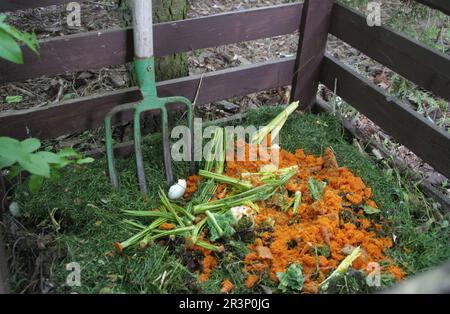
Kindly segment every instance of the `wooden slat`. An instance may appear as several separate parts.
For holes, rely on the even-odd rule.
[[[322,65],[321,76],[320,80],[329,88],[333,90],[335,86],[335,80],[337,80],[337,94],[359,111],[373,121],[437,170],[448,177],[450,176],[450,135],[446,132],[438,127],[409,107],[387,94],[380,88],[360,75],[349,67],[330,56],[326,56]]]
[[[299,100],[301,109],[305,109],[312,105],[315,101],[317,92],[320,67],[325,50],[328,34],[331,13],[334,0],[305,0],[300,23],[300,33],[296,64],[294,70],[294,77],[292,85],[291,101]]]
[[[0,136],[9,136],[22,139],[31,135],[40,139],[49,138],[93,128],[103,125],[103,120],[107,112],[116,105],[140,100],[140,92],[135,87],[94,97],[88,97],[51,106],[15,112],[6,112],[0,113]],[[292,70],[295,61],[293,57],[268,62],[207,73],[203,77],[196,104],[201,104],[248,94],[263,90],[289,85],[292,79]],[[166,96],[181,95],[193,100],[197,91],[201,76],[197,75],[158,83],[158,93],[161,97]],[[121,117],[121,121],[129,121],[132,117],[128,114]]]
[[[450,15],[450,1],[448,0],[415,0],[415,1],[423,4],[435,9],[439,10],[448,15]]]
[[[0,5],[0,12],[22,10],[33,8],[44,7],[52,5],[58,5],[76,1],[74,0],[1,0]],[[75,0],[79,3],[90,1],[91,0]]]
[[[160,56],[203,48],[211,47],[292,33],[298,28],[302,5],[298,3],[233,12],[174,22],[161,23],[154,26],[155,48],[155,55]],[[43,75],[54,75],[63,73],[67,71],[79,71],[123,64],[132,60],[133,56],[133,38],[131,29],[121,29],[101,32],[92,32],[67,36],[41,42],[40,58],[25,48],[24,57],[25,65],[17,65],[0,59],[0,83],[25,80]]]
[[[333,9],[330,29],[330,33],[345,41],[355,48],[411,81],[433,93],[437,96],[443,97],[450,100],[450,56],[438,52],[427,47],[416,40],[411,39],[401,34],[384,27],[369,27],[364,16],[352,9],[336,3]]]

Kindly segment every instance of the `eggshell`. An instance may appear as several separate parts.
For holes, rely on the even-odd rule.
[[[184,194],[187,186],[186,180],[182,179],[179,179],[177,183],[171,186],[169,189],[168,195],[169,199],[173,200],[181,198]]]
[[[234,217],[235,217],[236,221],[238,221],[241,219],[245,216],[247,216],[251,217],[253,212],[253,211],[250,207],[246,206],[235,206],[237,207],[232,207],[230,210]]]

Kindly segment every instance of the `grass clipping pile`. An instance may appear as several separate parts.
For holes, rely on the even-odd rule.
[[[183,200],[175,202],[169,200],[162,188],[159,192],[162,207],[146,211],[123,211],[127,216],[152,218],[151,224],[145,225],[134,219],[125,220],[130,225],[140,231],[126,241],[114,244],[119,254],[129,247],[145,247],[156,241],[177,237],[183,238],[186,250],[200,251],[203,256],[202,269],[198,278],[199,282],[206,282],[218,264],[227,243],[236,238],[246,243],[247,251],[243,263],[248,276],[245,283],[248,289],[260,283],[265,275],[278,285],[280,292],[293,292],[318,293],[325,289],[331,280],[345,273],[350,266],[366,273],[368,277],[383,273],[396,280],[401,280],[405,273],[385,255],[393,244],[391,238],[381,237],[383,218],[372,196],[372,189],[345,167],[339,167],[333,152],[330,148],[325,149],[323,157],[308,155],[301,149],[291,153],[271,143],[271,138],[275,138],[290,114],[297,108],[298,103],[293,103],[253,136],[248,143],[238,140],[231,151],[235,155],[245,153],[244,161],[235,161],[227,153],[227,136],[224,128],[216,128],[210,152],[203,168],[198,175],[189,177]],[[232,292],[233,284],[228,278],[222,282],[222,293]],[[272,163],[270,156],[274,149],[278,150],[278,164]],[[267,149],[261,150],[258,145],[262,145]]]

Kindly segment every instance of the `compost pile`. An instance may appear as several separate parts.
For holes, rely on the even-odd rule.
[[[160,208],[143,211],[122,211],[132,219],[125,220],[129,226],[139,230],[132,238],[114,245],[120,254],[129,247],[145,247],[157,241],[177,237],[183,238],[186,250],[200,251],[203,257],[198,282],[206,282],[218,264],[228,241],[236,237],[245,240],[248,250],[243,262],[247,274],[246,287],[253,288],[265,275],[278,284],[281,291],[317,293],[333,278],[346,272],[350,266],[369,274],[377,265],[381,265],[380,272],[398,280],[403,279],[404,273],[386,254],[393,245],[392,239],[383,234],[383,218],[377,204],[372,198],[372,191],[360,178],[344,167],[340,167],[331,148],[325,148],[323,156],[306,155],[301,148],[291,153],[271,143],[271,138],[275,138],[289,115],[299,105],[295,103],[288,107],[270,123],[247,142],[241,140],[235,141],[233,155],[245,151],[245,158],[242,162],[225,155],[227,139],[224,129],[220,128],[216,130],[210,155],[200,173],[188,178],[186,191],[182,200],[174,201],[169,199],[163,190],[158,191],[161,202]],[[222,283],[222,292],[231,292],[234,284],[227,279]],[[278,161],[275,165],[270,157],[273,150],[278,150]],[[150,219],[149,224],[140,223],[141,219]],[[267,149],[261,150],[259,145],[263,145]],[[257,155],[257,160],[250,157]]]

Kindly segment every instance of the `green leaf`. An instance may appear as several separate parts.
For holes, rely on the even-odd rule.
[[[316,201],[322,198],[324,190],[327,184],[326,182],[322,182],[318,181],[311,177],[309,177],[308,180],[308,186],[312,196],[315,201]]]
[[[14,158],[10,158],[6,157],[0,155],[0,169],[3,169],[12,166],[15,162]]]
[[[2,58],[14,63],[19,64],[23,64],[23,58],[21,49],[19,45],[10,34],[1,29],[0,30],[0,58]]]
[[[380,209],[372,207],[368,205],[366,205],[362,206],[362,207],[365,213],[371,215],[369,214],[373,214],[380,213]]]
[[[26,152],[31,153],[39,149],[41,145],[41,141],[35,138],[30,138],[22,141],[21,144],[22,149]]]
[[[10,166],[16,162],[23,154],[21,143],[17,140],[12,138],[6,137],[0,137],[0,168],[4,168]]]
[[[8,178],[12,179],[18,176],[23,169],[19,164],[15,164],[9,168]]]
[[[37,37],[35,33],[31,33],[23,32],[20,31],[14,27],[5,23],[4,22],[4,18],[0,20],[0,31],[2,31],[6,33],[10,36],[16,41],[22,42],[23,43],[29,47],[34,53],[38,54],[37,48],[39,47],[39,43]]]
[[[44,178],[42,176],[34,175],[35,174],[31,175],[28,182],[28,186],[31,193],[35,195],[39,192],[42,186]]]
[[[230,238],[235,232],[233,226],[237,223],[231,211],[227,211],[227,212],[223,214],[218,214],[214,213],[210,214],[220,228],[222,232],[219,231],[211,220],[212,219],[208,219],[208,223],[210,234],[210,240],[213,242],[221,238]]]
[[[304,280],[302,272],[302,268],[301,265],[295,264],[291,264],[286,270],[285,272],[277,272],[277,277],[279,280],[279,284],[278,288],[284,293],[290,290],[297,291],[301,291],[303,287]]]
[[[68,159],[64,157],[60,157],[60,162],[55,166],[59,169],[63,168],[68,165],[72,163],[73,163],[73,161]]]
[[[88,158],[84,158],[77,161],[77,164],[86,164],[91,163],[95,161],[95,159],[91,157],[86,157]]]
[[[18,103],[22,101],[23,99],[23,97],[19,95],[17,96],[6,96],[5,99],[6,103],[10,104],[14,103]]]
[[[48,163],[40,156],[37,154],[32,154],[28,157],[30,158],[25,158],[21,159],[18,161],[21,166],[30,173],[48,178],[50,175],[50,167]]]
[[[64,95],[62,100],[68,100],[76,97],[76,93],[68,93]]]
[[[51,152],[44,151],[40,151],[40,152],[35,153],[46,162],[50,164],[58,164],[58,165],[64,162],[64,159],[56,154]]]
[[[79,158],[81,156],[72,148],[67,147],[62,149],[58,152],[58,156],[63,157],[75,157]]]

